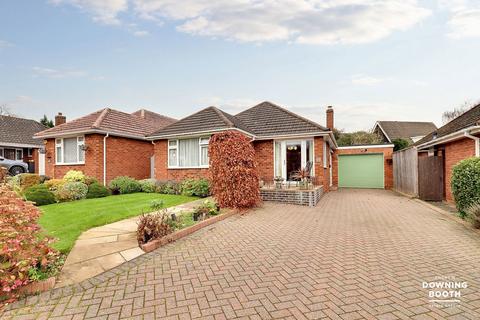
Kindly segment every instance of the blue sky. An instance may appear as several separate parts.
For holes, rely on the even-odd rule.
[[[442,112],[468,101],[479,101],[480,65],[480,2],[464,0],[436,0],[426,1],[404,0],[366,0],[272,1],[250,0],[209,1],[205,0],[69,0],[31,1],[0,1],[0,104],[5,105],[17,115],[29,118],[40,118],[44,113],[51,117],[61,110],[70,120],[107,106],[129,112],[144,108],[173,117],[180,118],[209,105],[214,105],[234,114],[261,101],[269,100],[323,124],[326,105],[333,105],[336,112],[336,126],[348,131],[371,128],[376,120],[433,121],[440,125]]]

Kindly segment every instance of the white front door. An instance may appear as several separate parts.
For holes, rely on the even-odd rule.
[[[275,141],[275,164],[274,169],[275,173],[275,177],[281,177],[286,181],[290,180],[292,173],[297,170],[304,168],[309,160],[313,162],[313,140],[309,139],[305,139],[303,140],[289,140]],[[312,175],[313,173],[313,166],[312,168]]]

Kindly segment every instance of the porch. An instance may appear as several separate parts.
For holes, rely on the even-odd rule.
[[[299,182],[289,181],[284,182],[276,180],[270,181],[261,179],[260,186],[260,194],[263,201],[271,201],[280,202],[297,205],[315,207],[324,193],[323,186],[316,183],[317,179],[313,178],[307,182],[297,181]]]

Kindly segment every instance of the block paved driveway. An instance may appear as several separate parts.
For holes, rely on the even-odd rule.
[[[317,319],[321,318],[342,319],[429,319],[433,318],[480,319],[480,235],[421,204],[388,191],[358,190],[343,190],[327,194],[316,208],[309,208],[268,203],[262,208],[243,216],[232,217],[184,239],[133,260],[109,272],[73,287],[57,290],[21,301],[4,314],[2,318],[77,319],[89,318],[184,319],[194,318],[211,319],[239,318],[252,319]],[[460,305],[443,309],[429,304],[427,289],[422,289],[421,282],[434,280],[442,276],[454,277],[458,281],[466,281],[469,288],[461,290]]]

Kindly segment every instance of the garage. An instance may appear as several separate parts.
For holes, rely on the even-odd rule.
[[[368,154],[342,154],[338,155],[338,169],[339,187],[350,188],[384,188],[384,153],[370,153]]]

